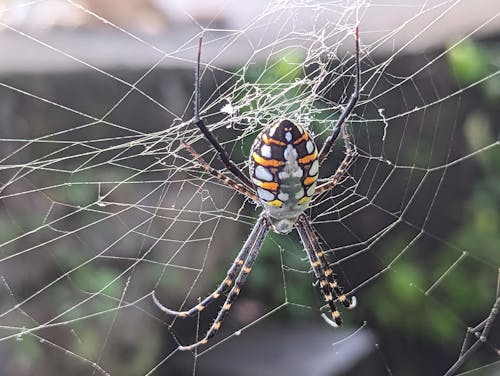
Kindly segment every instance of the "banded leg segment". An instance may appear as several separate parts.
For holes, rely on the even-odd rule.
[[[347,297],[344,293],[342,288],[340,287],[335,279],[333,272],[325,256],[323,251],[320,246],[319,241],[312,226],[311,225],[309,220],[304,216],[303,225],[306,231],[308,237],[313,247],[314,251],[318,258],[321,263],[323,270],[330,287],[334,292],[336,297],[342,304],[346,308],[351,309],[355,307],[357,302],[355,296]]]
[[[258,199],[255,193],[244,186],[227,177],[217,170],[209,165],[197,151],[187,143],[185,141],[181,141],[186,149],[197,161],[204,169],[208,173],[229,186],[238,192],[253,200],[256,203],[258,203]]]
[[[232,162],[224,148],[222,147],[218,141],[207,128],[203,119],[201,119],[199,111],[200,85],[200,66],[201,54],[202,38],[199,39],[197,61],[197,65],[195,73],[195,83],[194,106],[194,120],[196,125],[216,150],[221,160],[227,169],[237,177],[243,184],[246,188],[251,190],[253,189],[253,185],[249,178]]]
[[[205,298],[198,304],[188,310],[182,311],[178,311],[170,309],[161,304],[153,291],[152,296],[157,307],[167,314],[170,315],[183,318],[193,315],[204,310],[207,305],[217,300],[220,296],[228,291],[233,284],[235,278],[240,271],[243,265],[249,256],[250,251],[255,248],[256,244],[260,241],[260,234],[263,228],[267,228],[267,220],[261,216],[233,263],[227,273],[227,277],[223,280],[216,290]]]
[[[340,181],[353,161],[356,155],[356,151],[352,148],[347,130],[346,131],[344,127],[343,132],[344,143],[346,154],[343,160],[333,176],[331,177],[329,181],[317,186],[315,190],[315,195],[323,193],[333,189]]]
[[[256,258],[269,229],[269,225],[265,217],[261,217],[260,222],[255,226],[253,234],[255,233],[255,240],[247,258],[235,282],[215,320],[208,331],[205,335],[204,338],[193,344],[186,346],[179,346],[179,350],[191,350],[201,345],[208,343],[209,339],[220,329],[223,321],[227,316],[233,303],[238,297]]]
[[[320,285],[324,297],[330,308],[333,321],[330,323],[334,326],[339,326],[343,323],[339,312],[334,302],[331,285],[329,283],[322,265],[314,248],[314,245],[308,232],[308,229],[306,225],[307,218],[302,214],[296,224],[296,227],[309,259],[315,275]]]
[[[355,75],[354,90],[347,105],[344,110],[341,114],[332,131],[332,135],[328,137],[321,149],[319,153],[318,160],[320,166],[324,160],[331,150],[335,141],[337,138],[345,122],[349,117],[358,101],[359,97],[361,81],[360,72],[360,63],[359,40],[359,32],[358,27],[356,27],[355,36],[356,51],[355,54]]]

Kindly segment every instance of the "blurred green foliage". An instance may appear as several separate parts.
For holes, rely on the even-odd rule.
[[[432,257],[418,244],[413,246],[424,259],[418,260],[400,260],[393,266],[394,270],[384,282],[370,288],[370,302],[376,320],[391,330],[403,331],[414,336],[428,338],[435,343],[454,344],[464,334],[464,323],[471,326],[477,324],[489,310],[494,300],[496,275],[500,261],[500,175],[497,170],[500,165],[500,153],[492,146],[489,150],[483,151],[474,156],[475,178],[463,182],[470,190],[467,200],[450,203],[444,217],[459,219],[461,223],[446,237],[446,242],[465,250],[464,258],[447,272],[446,268],[441,268],[437,265],[450,266],[461,257],[460,251],[453,252],[447,244],[433,251]],[[461,155],[471,155],[485,147],[494,145],[497,138],[491,111],[500,107],[500,78],[498,74],[482,83],[474,94],[480,97],[479,106],[471,107],[459,127],[467,148]],[[451,74],[458,84],[464,86],[478,82],[498,70],[500,55],[498,48],[490,48],[489,44],[466,40],[448,51],[447,58]],[[422,273],[429,273],[428,264],[432,265],[430,279],[435,282],[446,273],[446,277],[428,297],[423,288],[429,287]],[[408,243],[403,236],[398,243],[398,235],[393,232],[384,248],[401,249]],[[410,320],[399,311],[402,306],[406,311],[412,307],[420,313],[420,319],[427,324],[421,326],[417,320]],[[446,103],[442,111],[455,111],[455,108],[448,108]],[[462,102],[462,106],[467,106],[470,97]],[[425,302],[434,299],[430,306]],[[448,302],[446,307],[439,302]],[[486,274],[484,262],[488,264]]]
[[[483,98],[491,104],[497,103],[500,98],[500,76],[497,71],[500,66],[500,42],[478,43],[470,39],[466,39],[455,46],[450,44],[447,55],[447,59],[451,72],[458,83],[462,86],[468,86],[477,82],[481,82]],[[489,78],[483,81],[487,77]]]

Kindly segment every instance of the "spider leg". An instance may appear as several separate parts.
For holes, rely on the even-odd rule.
[[[345,308],[351,309],[355,307],[357,303],[355,296],[350,297],[350,298],[345,295],[342,288],[338,284],[334,277],[333,272],[321,248],[319,243],[318,238],[309,220],[304,213],[304,227],[305,227],[316,254],[319,259],[321,263],[329,284],[331,288],[335,293],[336,296]]]
[[[297,230],[307,253],[316,277],[320,284],[324,296],[330,308],[333,320],[326,319],[331,325],[337,327],[343,323],[340,314],[335,305],[333,294],[342,304],[348,308],[353,308],[356,304],[356,298],[351,300],[347,298],[339,286],[334,277],[333,272],[325,258],[324,254],[319,245],[319,242],[306,216],[302,214],[296,224]]]
[[[263,240],[260,235],[265,227],[267,229],[267,221],[265,217],[261,217],[257,223],[227,273],[227,277],[222,281],[215,291],[202,300],[202,301],[195,306],[185,311],[178,311],[170,309],[161,304],[153,291],[152,295],[155,305],[168,315],[184,318],[191,316],[205,309],[207,305],[216,300],[233,285],[235,277],[240,271],[245,261],[249,258],[249,254],[255,247],[258,242]]]
[[[265,216],[262,216],[251,235],[254,235],[254,241],[247,258],[240,273],[236,279],[233,287],[229,293],[215,320],[208,331],[205,335],[204,338],[188,346],[179,346],[179,350],[192,350],[200,345],[206,344],[209,340],[220,328],[224,319],[226,318],[233,303],[238,297],[242,287],[244,284],[256,258],[259,252],[266,235],[269,229],[269,225]]]
[[[344,110],[341,114],[333,129],[332,135],[328,137],[321,149],[319,153],[318,160],[320,166],[324,160],[331,150],[333,146],[334,142],[337,138],[341,130],[344,123],[352,112],[359,99],[361,77],[360,79],[360,63],[359,40],[359,31],[357,26],[356,28],[356,37],[355,41],[356,45],[355,70],[355,77],[354,90],[347,105]]]
[[[330,308],[333,320],[333,322],[329,321],[335,328],[342,324],[342,319],[333,299],[332,290],[327,280],[326,276],[308,235],[307,230],[304,225],[301,217],[297,222],[296,227],[305,249],[316,277],[319,282],[324,297]]]
[[[334,188],[339,182],[356,156],[356,151],[352,147],[350,143],[348,133],[344,127],[343,131],[343,135],[346,154],[343,160],[333,176],[331,177],[329,181],[317,186],[315,190],[315,195],[322,194],[320,193],[326,192]]]
[[[233,180],[227,177],[217,170],[209,165],[203,158],[196,150],[183,140],[181,141],[186,149],[197,161],[204,169],[208,173],[229,186],[240,193],[251,199],[256,203],[259,202],[256,194],[245,186],[236,182]]]
[[[225,150],[218,141],[207,128],[203,119],[201,119],[199,111],[200,91],[200,64],[201,54],[202,38],[200,38],[198,47],[197,64],[195,75],[194,113],[194,120],[196,125],[216,150],[218,153],[219,157],[227,169],[237,177],[243,184],[246,188],[251,190],[253,189],[253,185],[249,178],[234,164]]]

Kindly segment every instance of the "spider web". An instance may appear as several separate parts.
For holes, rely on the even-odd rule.
[[[56,3],[97,24],[100,32],[65,27],[45,33],[12,17],[17,11],[52,4],[48,1],[8,3],[0,23],[7,48],[0,87],[2,124],[0,179],[0,373],[8,375],[51,374],[174,374],[302,375],[361,374],[385,375],[416,374],[495,374],[498,370],[498,324],[495,319],[499,293],[498,134],[500,57],[497,40],[480,40],[499,27],[500,8],[493,0],[485,13],[468,15],[472,1],[432,1],[383,3],[376,1],[282,1],[265,2],[236,25],[222,21],[236,4],[227,1],[201,25],[187,8],[192,29],[167,30],[164,39],[124,26],[86,4],[69,1]],[[347,126],[359,155],[340,186],[315,200],[308,212],[343,287],[358,298],[356,310],[342,311],[345,326],[334,330],[319,317],[326,310],[297,236],[269,235],[238,301],[215,338],[194,353],[178,351],[177,347],[203,337],[221,304],[214,303],[196,317],[183,320],[165,317],[152,302],[151,293],[154,289],[164,305],[176,309],[192,307],[221,281],[259,215],[261,209],[204,173],[178,142],[184,138],[218,169],[222,164],[192,123],[193,75],[198,38],[203,35],[202,66],[202,115],[235,162],[246,172],[250,144],[262,127],[282,116],[308,126],[321,146],[353,90],[354,28],[360,26],[362,83],[361,97]],[[321,168],[320,177],[325,182],[345,155],[340,141]],[[452,20],[464,20],[461,29]]]

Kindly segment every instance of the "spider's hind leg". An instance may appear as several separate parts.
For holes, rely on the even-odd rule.
[[[333,321],[326,320],[334,326],[341,326],[342,320],[334,302],[336,300],[340,301],[344,307],[351,309],[356,306],[356,297],[347,297],[335,279],[333,272],[320,247],[319,242],[307,217],[303,213],[297,221],[296,226],[314,271],[315,275],[319,282],[325,299],[329,305],[331,310]]]
[[[160,302],[153,291],[152,295],[154,302],[158,308],[168,315],[184,318],[195,314],[205,309],[207,305],[217,300],[220,296],[228,291],[234,283],[236,277],[240,271],[243,265],[249,256],[249,254],[259,240],[260,233],[265,223],[267,227],[267,219],[261,217],[255,226],[250,235],[235,259],[230,269],[228,270],[226,278],[222,281],[215,291],[202,300],[202,301],[188,310],[180,311],[173,310],[166,307]]]
[[[246,244],[251,243],[250,249],[247,257],[239,274],[234,282],[234,285],[230,291],[226,299],[215,320],[205,335],[202,339],[188,346],[179,346],[179,350],[191,350],[199,346],[208,343],[209,339],[221,328],[223,320],[226,318],[233,303],[238,297],[245,282],[252,268],[254,262],[259,252],[266,235],[269,229],[269,225],[266,216],[261,216]]]

